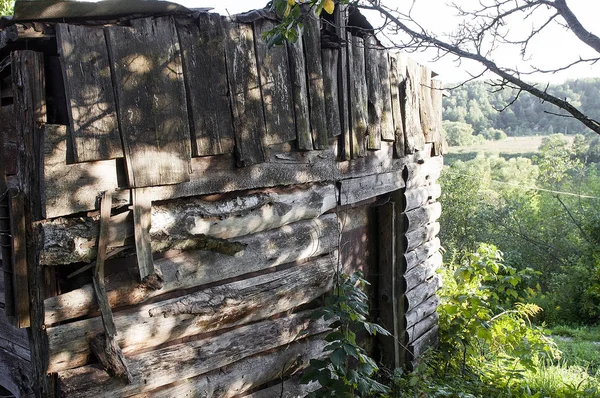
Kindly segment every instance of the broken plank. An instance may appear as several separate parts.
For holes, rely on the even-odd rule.
[[[9,191],[10,224],[12,249],[12,284],[14,299],[16,326],[20,328],[25,328],[30,327],[30,300],[28,282],[27,257],[26,241],[25,216],[24,212],[25,200],[23,193]]]
[[[269,48],[268,44],[263,38],[263,34],[276,26],[276,22],[266,19],[260,19],[254,22],[254,39],[260,82],[260,89],[264,111],[266,128],[263,144],[267,146],[292,141],[296,139],[296,133],[294,119],[294,110],[292,102],[293,96],[291,84],[291,78],[287,50],[285,46],[273,46]]]
[[[326,119],[329,138],[339,136],[342,132],[340,113],[340,106],[338,94],[338,78],[339,50],[327,48],[323,48],[321,52],[323,69],[324,91],[325,106],[327,118]]]
[[[312,135],[310,128],[310,117],[308,95],[308,90],[306,76],[306,69],[303,45],[303,38],[299,37],[295,43],[286,43],[290,62],[295,118],[297,145],[299,150],[313,150]]]
[[[405,145],[404,120],[402,108],[405,103],[404,80],[405,72],[400,71],[400,67],[397,54],[389,54],[390,64],[390,79],[391,101],[391,108],[393,120],[394,138],[394,157],[399,158],[404,157],[406,152]]]
[[[350,81],[350,104],[352,159],[366,156],[365,145],[368,123],[368,97],[365,70],[364,42],[362,38],[349,35],[349,43],[352,43],[348,47],[349,61],[349,70],[348,77]]]
[[[233,152],[234,143],[233,134],[233,125],[226,70],[225,49],[225,33],[223,27],[223,17],[214,13],[199,13],[197,20],[187,19],[177,19],[177,28],[182,49],[182,54],[184,77],[188,99],[188,107],[191,124],[192,148],[194,156],[207,156]]]
[[[326,256],[315,260],[280,271],[218,286],[203,289],[192,294],[138,307],[115,314],[114,319],[117,330],[119,330],[118,341],[126,356],[140,350],[146,350],[174,340],[257,321],[288,310],[309,302],[330,290],[333,283],[335,256]],[[49,344],[49,373],[84,366],[90,359],[88,336],[95,335],[103,331],[100,319],[96,317],[53,327],[47,329]],[[135,365],[130,362],[130,369],[135,378]]]
[[[172,17],[132,19],[132,28],[121,26],[110,26],[106,28],[117,96],[118,116],[120,125],[129,187],[142,187],[175,184],[189,180],[190,142],[190,133],[181,57],[178,37]]]
[[[377,48],[377,41],[374,36],[368,35],[365,39],[364,44],[365,48],[364,52],[365,58],[365,71],[367,88],[368,110],[367,149],[372,150],[377,150],[381,149],[381,139],[382,117],[383,106],[382,89],[383,83],[379,72],[380,52]]]
[[[75,162],[85,162],[111,159],[124,156],[118,126],[115,101],[107,47],[103,28],[97,27],[65,24],[61,23],[56,25],[56,36],[67,101],[67,107],[70,123],[72,138],[74,158]]]
[[[231,22],[226,22],[224,26],[226,37],[226,52],[227,74],[231,96],[235,141],[235,149],[238,165],[243,167],[261,163],[266,161],[265,149],[263,145],[265,138],[266,130],[255,51],[252,26]]]
[[[342,180],[340,190],[340,204],[345,205],[354,203],[403,188],[404,186],[404,181],[402,178],[402,171],[391,172],[351,179]]]

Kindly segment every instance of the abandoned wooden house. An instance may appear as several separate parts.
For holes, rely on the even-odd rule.
[[[409,366],[436,340],[439,278],[435,271],[441,264],[438,217],[440,213],[438,177],[442,169],[441,86],[429,69],[400,54],[380,48],[372,38],[347,35],[343,10],[336,13],[337,34],[348,39],[338,48],[322,48],[319,18],[307,18],[301,38],[294,44],[269,48],[260,36],[275,24],[267,18],[247,23],[201,10],[169,9],[98,15],[81,9],[32,9],[22,18],[4,22],[0,35],[0,239],[2,254],[0,281],[0,385],[18,397],[187,397],[249,397],[302,396],[316,385],[300,385],[298,377],[310,358],[322,357],[327,323],[308,317],[332,287],[334,273],[362,270],[370,281],[374,319],[394,334],[373,344],[373,355],[389,366]]]

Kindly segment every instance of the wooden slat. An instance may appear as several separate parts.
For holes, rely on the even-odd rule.
[[[391,93],[390,68],[390,63],[388,53],[386,50],[379,49],[378,63],[381,88],[382,107],[381,122],[381,132],[382,140],[393,142],[395,140]]]
[[[398,158],[404,157],[406,152],[405,145],[404,120],[402,108],[405,102],[404,81],[405,71],[400,71],[400,65],[397,54],[389,54],[390,64],[390,79],[391,101],[391,106],[393,121],[395,147],[394,156]]]
[[[316,16],[313,8],[304,18],[303,33],[304,47],[306,63],[306,70],[308,82],[308,90],[309,100],[311,129],[314,149],[324,149],[328,146],[327,125],[326,119],[330,116],[326,114],[321,48],[320,18]]]
[[[366,156],[365,146],[366,136],[368,125],[368,97],[366,81],[365,68],[364,43],[362,38],[355,36],[348,36],[351,43],[348,47],[349,59],[349,71],[348,75],[350,88],[350,104],[352,155],[352,159]]]
[[[255,51],[252,26],[248,25],[235,23],[226,23],[224,26],[226,34],[226,48],[227,72],[232,104],[235,139],[235,150],[239,166],[249,166],[266,161],[265,150],[263,146],[266,130]]]
[[[222,16],[212,13],[200,13],[196,21],[177,19],[177,28],[182,49],[183,67],[188,98],[189,115],[191,123],[192,149],[194,156],[206,156],[233,152],[234,145],[233,132],[233,126],[226,71],[225,48],[225,33],[223,27]]]
[[[266,132],[263,143],[265,146],[292,141],[296,139],[294,116],[293,95],[287,50],[285,46],[274,46],[268,49],[268,44],[262,37],[263,33],[275,28],[275,22],[267,19],[260,19],[254,22],[254,38],[260,82],[260,89],[264,111],[266,127]]]
[[[327,256],[310,262],[280,271],[198,291],[189,295],[142,306],[115,314],[114,319],[119,334],[118,340],[126,356],[138,351],[153,348],[170,341],[221,329],[245,324],[267,318],[309,302],[330,290],[332,286],[335,256]],[[94,335],[102,331],[101,321],[97,317],[57,326],[47,329],[49,342],[49,373],[84,366],[91,359],[87,336]],[[136,378],[135,364],[130,363],[131,374]]]
[[[180,50],[174,22],[171,17],[133,19],[132,24],[133,28],[118,26],[110,26],[106,28],[117,96],[118,111],[129,185],[133,187],[141,187],[174,184],[189,180],[190,139],[189,124]]]
[[[421,124],[420,114],[421,82],[421,75],[419,65],[411,59],[406,57],[399,58],[404,65],[399,66],[401,70],[405,68],[406,72],[405,87],[405,104],[404,108],[405,128],[405,137],[406,153],[412,153],[423,150],[425,142],[425,138]]]
[[[295,120],[297,140],[297,146],[299,150],[313,150],[312,135],[310,128],[310,119],[307,82],[306,77],[306,69],[303,46],[303,38],[299,37],[295,43],[286,43],[290,62],[294,109],[295,113]]]
[[[340,190],[340,204],[345,205],[354,203],[403,188],[404,184],[401,171],[392,172],[363,177],[352,179],[342,180]]]
[[[165,385],[212,371],[234,363],[239,360],[277,348],[282,347],[298,339],[327,331],[324,321],[309,321],[309,313],[300,313],[279,319],[265,321],[241,327],[216,336],[164,348],[154,351],[133,355],[128,358],[133,376],[133,382],[127,385],[96,371],[96,367],[90,366],[58,373],[59,383],[64,384],[61,389],[65,395],[73,398],[93,396],[99,398],[103,397],[128,396],[148,392]]]
[[[329,137],[334,137],[339,136],[342,132],[340,113],[340,107],[338,91],[339,50],[335,49],[324,48],[321,53],[322,57],[325,105],[327,117],[326,118],[328,134]]]
[[[348,66],[349,65],[348,56],[348,47],[343,45],[339,52],[338,83],[338,94],[340,106],[340,112],[342,132],[342,136],[339,141],[339,145],[341,149],[339,152],[339,158],[342,160],[351,160],[351,131],[350,114],[349,91]],[[339,4],[338,3],[336,17],[336,29],[337,33],[340,38],[347,38],[345,26],[346,18],[345,11],[348,6]]]
[[[434,126],[433,127],[433,154],[436,156],[447,153],[447,145],[442,132],[442,122],[443,100],[443,89],[442,82],[437,79],[431,79],[431,95],[432,99],[433,115],[432,117]]]
[[[425,142],[434,142],[435,136],[434,137],[437,122],[433,107],[432,98],[431,75],[431,70],[424,65],[419,66],[420,78],[420,87],[418,88],[420,93],[420,117],[423,133],[425,138]]]
[[[16,321],[19,328],[25,328],[31,326],[30,317],[30,300],[28,284],[27,254],[26,243],[25,220],[24,208],[25,202],[23,193],[9,193],[9,204],[11,216],[12,256],[12,285],[13,289]]]
[[[70,122],[75,162],[84,162],[111,159],[124,156],[118,126],[116,108],[107,48],[104,31],[101,27],[94,27],[64,24],[56,24],[56,31],[57,44],[60,56],[62,73],[68,102],[67,106]]]
[[[381,140],[382,118],[383,107],[382,88],[385,83],[381,79],[379,67],[381,53],[377,48],[377,41],[374,36],[367,36],[364,41],[365,49],[365,70],[367,87],[368,109],[367,149],[372,150],[377,150],[381,149]]]
[[[135,242],[138,266],[139,270],[140,280],[143,281],[145,277],[154,274],[154,269],[152,253],[150,233],[151,221],[151,201],[150,197],[144,189],[132,189],[133,214]]]

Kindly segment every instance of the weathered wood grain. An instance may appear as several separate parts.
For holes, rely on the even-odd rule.
[[[381,117],[381,139],[387,141],[393,142],[395,139],[395,131],[393,114],[392,109],[392,99],[390,73],[390,62],[387,50],[378,49],[378,64],[381,89],[382,110]]]
[[[307,84],[309,100],[311,130],[314,149],[324,149],[328,146],[327,125],[326,121],[328,117],[326,113],[323,73],[321,54],[321,43],[320,18],[316,16],[312,8],[304,19],[303,32],[304,47],[307,78]]]
[[[297,146],[299,150],[313,150],[312,135],[310,125],[310,118],[308,96],[307,80],[306,69],[303,46],[303,38],[299,37],[295,43],[286,43],[290,63],[295,119],[297,142]]]
[[[334,251],[339,241],[339,227],[335,215],[327,215],[315,220],[297,222],[285,227],[274,229],[237,239],[236,243],[246,248],[235,256],[209,251],[188,251],[175,256],[155,260],[156,271],[162,275],[163,284],[160,290],[152,289],[145,284],[132,281],[127,273],[107,278],[108,302],[114,308],[142,303],[160,295],[175,291],[188,289],[268,269],[280,265],[323,255]],[[97,311],[92,285],[86,285],[81,288],[45,300],[45,323],[49,325],[66,320],[93,314]]]
[[[23,194],[19,192],[9,192],[9,200],[11,232],[12,253],[11,257],[12,265],[12,284],[14,299],[16,325],[20,328],[25,328],[30,327],[30,298],[28,284],[28,276],[27,259],[25,219],[25,199]]]
[[[415,341],[425,333],[437,325],[439,320],[439,316],[437,312],[435,312],[420,321],[416,324],[412,326],[407,330],[407,334],[409,337],[408,342],[410,343]]]
[[[410,309],[415,307],[437,292],[437,291],[442,285],[442,281],[440,275],[435,274],[435,269],[432,267],[428,267],[431,276],[427,279],[421,282],[421,284],[406,293],[406,299],[408,302],[408,308]],[[434,270],[432,276],[431,273],[432,268]]]
[[[404,215],[406,217],[407,225],[407,233],[408,233],[427,224],[438,220],[441,215],[442,209],[440,202],[434,202],[434,203],[427,205],[405,212]]]
[[[263,33],[275,28],[276,22],[266,19],[260,19],[254,22],[254,39],[262,100],[265,118],[266,130],[263,143],[266,146],[296,140],[292,86],[287,50],[285,46],[274,46],[268,49],[268,44],[262,37]]]
[[[434,111],[432,99],[431,70],[424,65],[419,66],[420,78],[420,86],[418,89],[420,93],[420,117],[421,125],[425,139],[425,142],[435,142],[435,136],[434,136],[437,123]]]
[[[151,391],[161,386],[192,377],[223,367],[250,356],[286,345],[298,339],[326,331],[325,321],[310,321],[308,313],[301,313],[283,318],[247,325],[216,336],[164,348],[128,357],[134,381],[130,385],[125,385],[97,371],[95,367],[91,366],[60,372],[58,376],[62,392],[69,397],[104,397],[127,396]]]
[[[362,38],[355,36],[348,36],[352,44],[348,46],[349,70],[348,77],[353,80],[350,84],[350,106],[352,155],[352,159],[366,156],[365,146],[366,136],[368,125],[368,96],[365,69],[364,42]]]
[[[72,136],[73,152],[75,162],[85,162],[111,159],[124,156],[119,132],[114,94],[107,47],[104,31],[101,27],[74,25],[59,23],[56,27],[56,37],[67,100],[67,107]]]
[[[406,265],[406,271],[407,271],[423,262],[441,249],[440,239],[437,237],[429,241],[404,254]]]
[[[406,182],[406,186],[407,190],[428,185],[433,185],[440,175],[443,167],[443,156],[436,156],[424,160],[422,163],[411,163],[407,164],[408,176]]]
[[[382,87],[385,83],[381,79],[379,67],[381,53],[377,48],[377,41],[374,36],[367,36],[364,41],[365,69],[368,103],[368,118],[367,141],[367,149],[372,150],[377,150],[381,149],[382,114],[383,108]]]
[[[29,361],[31,360],[31,356],[29,346],[29,342],[26,330],[15,327],[7,317],[4,310],[0,309],[0,348],[24,360]]]
[[[232,105],[235,140],[235,150],[239,166],[248,166],[264,162],[266,157],[263,145],[265,138],[266,130],[254,44],[253,31],[250,25],[227,22],[224,26],[226,37],[226,51],[227,73]]]
[[[440,230],[440,225],[437,221],[426,225],[411,232],[405,235],[406,245],[406,251],[411,251],[415,249],[426,242],[432,240],[436,237]]]
[[[438,295],[433,295],[411,310],[406,312],[405,316],[406,322],[406,329],[408,330],[411,326],[415,325],[419,322],[435,312],[441,300],[436,296]]]
[[[425,289],[426,287],[427,281],[431,280],[436,273],[437,269],[441,267],[442,263],[442,255],[440,252],[436,252],[424,262],[410,269],[404,274],[404,278],[406,285],[406,295],[408,296],[413,289]],[[420,293],[414,293],[413,296],[418,297]],[[417,305],[421,303],[418,301]],[[414,308],[414,304],[413,306],[410,308]]]
[[[212,13],[199,13],[197,20],[177,19],[177,29],[182,50],[182,54],[184,77],[188,99],[188,108],[191,123],[192,149],[194,156],[204,156],[215,155],[233,152],[234,145],[233,132],[233,125],[226,70],[225,49],[225,33],[223,27],[222,16]]]
[[[31,363],[15,355],[0,348],[0,385],[10,391],[10,393],[16,397],[25,397],[34,396],[34,380],[32,376],[32,368]]]
[[[206,289],[184,296],[138,307],[134,309],[115,313],[114,318],[116,327],[119,332],[118,341],[126,355],[142,350],[146,350],[170,341],[255,321],[286,311],[313,300],[332,288],[335,261],[333,257],[328,256],[281,271]],[[85,365],[89,360],[89,338],[102,331],[100,318],[92,318],[57,326],[47,329],[50,349],[49,372],[55,372]],[[130,363],[130,369],[135,379],[136,375],[135,365]]]
[[[401,57],[400,59],[405,66],[400,66],[400,70],[405,67],[406,73],[406,77],[404,86],[405,90],[404,114],[405,121],[404,125],[405,129],[405,137],[406,153],[412,153],[423,150],[425,142],[425,138],[421,124],[420,115],[420,106],[421,88],[420,69],[418,64],[414,61],[406,57]]]
[[[404,184],[401,171],[396,171],[351,179],[348,179],[340,181],[340,204],[345,205],[354,203],[403,188]]]
[[[400,67],[397,54],[393,54],[389,53],[390,65],[390,79],[391,101],[391,107],[393,120],[394,136],[394,140],[395,144],[394,149],[394,156],[398,158],[405,156],[406,149],[405,144],[404,121],[402,108],[406,101],[405,97],[404,84],[405,71],[400,71]]]
[[[405,211],[407,212],[415,209],[419,207],[427,205],[438,199],[441,195],[441,185],[433,183],[435,184],[411,189],[406,191],[405,196]]]
[[[343,45],[339,52],[338,83],[338,95],[340,107],[340,111],[342,134],[338,142],[339,149],[339,158],[342,160],[351,160],[351,130],[350,113],[349,90],[348,67],[349,63],[348,58],[348,47]],[[347,34],[345,28],[345,23],[346,19],[345,12],[345,5],[337,4],[340,11],[336,16],[337,35],[341,38],[347,39]]]
[[[14,106],[12,105],[0,106],[0,143],[0,150],[3,151],[1,159],[3,163],[3,172],[7,175],[15,175],[17,171],[18,151],[18,144],[17,146],[18,139],[15,128]]]
[[[447,153],[448,146],[443,134],[442,129],[443,94],[443,86],[441,81],[437,79],[431,79],[431,93],[433,113],[432,121],[433,123],[433,154],[436,156]]]
[[[414,360],[418,360],[426,351],[436,346],[439,338],[439,326],[435,325],[428,331],[411,344],[411,349]]]
[[[309,360],[322,356],[326,341],[318,338],[313,339],[309,338],[291,344],[283,349],[265,354],[260,354],[240,360],[221,369],[183,380],[156,390],[131,396],[134,398],[157,398],[190,397],[233,398],[270,381],[277,379],[307,365]],[[314,388],[314,384],[300,385],[309,389],[297,389],[294,378],[285,381],[283,385],[283,397],[292,398],[291,391],[311,391],[310,387]],[[280,393],[272,394],[273,390],[265,389],[248,396],[254,397],[258,394],[267,398],[279,397]],[[277,384],[278,392],[282,391],[282,386]]]
[[[147,192],[142,188],[132,189],[134,233],[137,259],[138,264],[140,280],[143,281],[145,277],[154,274],[154,267],[153,263],[150,231],[151,225],[151,199]]]
[[[328,136],[333,137],[339,136],[342,132],[340,113],[340,106],[338,92],[339,50],[335,49],[324,48],[321,52],[323,73],[324,89],[324,95]]]
[[[12,249],[10,217],[10,210],[7,181],[4,169],[2,146],[0,144],[0,193],[0,223],[0,306],[12,324],[15,320],[14,317],[15,313],[14,296],[14,290],[12,278]],[[0,133],[0,143],[2,143],[4,137]]]
[[[189,180],[190,140],[190,131],[180,49],[174,22],[172,17],[133,19],[132,27],[114,26],[106,27],[108,44],[117,96],[117,106],[128,179],[130,187],[141,187],[174,184]]]
[[[317,382],[311,382],[307,384],[303,384],[301,381],[301,375],[297,375],[278,384],[255,392],[247,395],[243,395],[243,398],[270,398],[274,397],[285,398],[301,398],[305,397],[310,393],[318,389],[321,385]]]

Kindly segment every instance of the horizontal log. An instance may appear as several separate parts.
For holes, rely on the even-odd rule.
[[[109,302],[112,308],[140,304],[150,299],[169,292],[187,289],[263,270],[284,264],[322,255],[331,252],[337,247],[339,239],[339,227],[336,215],[325,215],[318,219],[297,222],[284,227],[246,236],[235,241],[245,249],[234,256],[208,251],[187,251],[171,257],[154,260],[154,266],[158,273],[162,275],[162,288],[158,290],[150,288],[146,284],[133,281],[127,272],[107,278],[107,293]],[[91,284],[75,290],[45,300],[45,324],[49,325],[59,322],[96,313],[97,309],[93,288]]]
[[[423,284],[425,283],[435,275],[436,271],[442,264],[442,254],[438,252],[426,260],[426,261],[414,267],[404,274],[407,294],[413,289],[419,288]]]
[[[426,300],[428,298],[434,295],[442,285],[441,275],[434,274],[414,288],[406,293],[405,297],[408,302],[408,310],[416,307]]]
[[[406,165],[408,173],[406,183],[406,188],[407,190],[434,184],[440,175],[443,167],[443,156],[438,156],[434,157],[423,159],[422,163],[410,163]]]
[[[351,179],[343,180],[340,183],[340,204],[344,205],[356,203],[376,196],[395,191],[404,187],[404,181],[402,177],[402,171],[395,171],[382,174]]]
[[[405,206],[404,211],[408,212],[409,211],[417,208],[431,203],[437,199],[441,196],[441,186],[438,184],[433,184],[431,185],[408,190],[405,193]]]
[[[439,239],[437,237],[417,247],[411,251],[404,254],[406,265],[406,272],[423,262],[441,249],[441,244]]]
[[[434,222],[421,227],[413,231],[406,234],[405,237],[406,243],[405,247],[407,252],[415,249],[421,245],[429,241],[434,239],[438,234],[440,230],[440,225],[438,222]]]
[[[325,321],[310,321],[310,314],[305,312],[274,320],[265,321],[244,326],[213,337],[168,347],[127,357],[133,380],[131,384],[126,385],[102,372],[98,372],[97,366],[86,366],[81,368],[59,372],[58,377],[63,395],[73,398],[83,397],[108,398],[119,396],[124,397],[151,391],[159,387],[181,380],[197,376],[228,365],[247,357],[286,345],[298,339],[323,332],[327,329]]]
[[[245,193],[220,200],[204,197],[153,204],[152,208],[150,236],[153,252],[163,252],[169,249],[190,250],[203,248],[215,241],[203,237],[212,237],[227,239],[275,228],[301,220],[315,218],[336,206],[336,190],[332,184],[324,185],[315,184],[303,187],[254,193]],[[98,234],[99,216],[91,217],[59,218],[43,223],[44,235],[44,246],[39,257],[42,265],[57,265],[78,262],[92,262],[96,257]],[[129,212],[110,217],[108,249],[124,246],[133,235],[133,218]],[[145,189],[146,195],[150,189]]]
[[[437,325],[439,320],[439,316],[437,312],[434,313],[426,317],[418,323],[407,329],[408,342],[410,343],[415,341],[419,338],[426,332],[433,328]]]
[[[301,367],[307,366],[310,359],[317,358],[323,355],[323,349],[327,343],[324,339],[312,339],[308,338],[292,344],[282,349],[266,354],[261,354],[247,358],[241,360],[217,370],[171,384],[153,391],[134,395],[133,398],[151,398],[193,397],[230,398],[242,394],[261,385],[284,376]],[[283,388],[285,394],[295,388],[295,384],[285,381]],[[265,396],[271,398],[280,394]],[[276,386],[281,390],[281,385]]]
[[[241,396],[244,398],[271,398],[275,397],[282,398],[304,398],[310,393],[317,390],[321,385],[317,382],[311,382],[307,384],[300,383],[301,375],[297,375],[283,382],[247,395]]]
[[[435,312],[440,302],[440,298],[435,295],[430,297],[419,305],[413,309],[405,313],[406,326],[407,329],[416,324],[427,317]]]
[[[435,325],[434,327],[425,333],[415,341],[411,345],[410,350],[412,353],[413,360],[418,360],[428,349],[436,347],[439,337],[439,326]]]
[[[406,231],[407,233],[415,230],[425,225],[436,221],[441,216],[442,208],[440,202],[436,202],[431,204],[417,208],[413,210],[405,212],[404,215],[406,217],[407,229]]]
[[[313,300],[331,289],[335,259],[327,256],[316,260],[284,270],[215,287],[204,289],[192,294],[138,307],[134,309],[114,313],[114,321],[118,334],[117,338],[126,356],[137,351],[150,349],[166,342],[259,320],[286,311]],[[90,359],[89,339],[102,331],[102,323],[99,316],[53,327],[47,329],[49,341],[49,363],[48,372],[55,372],[85,365]]]

